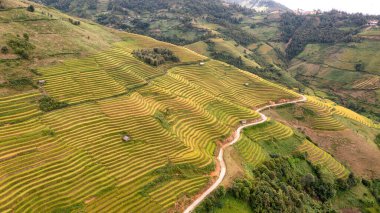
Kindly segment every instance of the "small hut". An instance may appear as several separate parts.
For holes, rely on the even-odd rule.
[[[46,80],[38,80],[38,84],[40,85],[44,85],[46,82]]]
[[[239,122],[244,125],[245,124],[247,124],[247,120],[243,120]]]
[[[243,85],[248,87],[249,85],[249,83],[246,83]]]
[[[122,138],[124,142],[128,142],[130,139],[130,137],[126,135],[124,136],[122,137],[124,138]]]
[[[205,62],[200,62],[199,64],[200,66],[204,66],[205,64]]]

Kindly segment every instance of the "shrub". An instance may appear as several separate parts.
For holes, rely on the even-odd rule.
[[[380,134],[378,134],[375,139],[374,141],[380,149]]]
[[[35,48],[35,46],[28,41],[29,37],[28,35],[27,37],[28,39],[25,38],[26,37],[24,33],[24,38],[14,37],[14,38],[8,40],[7,42],[8,46],[9,46],[13,49],[15,53],[22,57],[22,58],[27,59],[29,58],[29,52]]]
[[[60,109],[68,106],[68,103],[66,102],[60,102],[56,100],[55,99],[48,96],[45,96],[39,100],[39,106],[42,111],[48,112],[56,109]]]
[[[23,78],[15,79],[9,81],[10,85],[14,86],[27,85],[33,85],[33,84],[32,80],[26,77],[21,77]]]
[[[32,5],[31,5],[27,7],[27,11],[32,12],[36,11],[35,10],[34,6]]]
[[[358,62],[360,63],[355,64],[355,70],[358,71],[364,71],[364,64],[362,62]]]
[[[9,52],[9,48],[7,46],[3,46],[2,48],[1,46],[1,53],[6,54],[10,53]]]
[[[26,40],[24,41],[29,41],[29,34],[28,33],[24,33],[23,36],[23,38]]]
[[[42,129],[42,134],[43,136],[47,136],[54,137],[56,133],[55,132],[53,129],[48,128],[43,130]]]

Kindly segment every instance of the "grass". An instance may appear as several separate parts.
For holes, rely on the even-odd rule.
[[[215,208],[214,213],[237,213],[235,212],[244,213],[251,213],[252,211],[251,209],[246,202],[241,201],[236,199],[231,196],[227,196],[221,200],[221,202],[223,206],[223,208]]]
[[[337,195],[336,196],[333,200],[332,202],[334,207],[341,209],[350,208],[354,207],[360,209],[364,209],[370,212],[375,212],[380,210],[380,209],[379,205],[375,205],[375,207],[371,208],[367,208],[373,203],[377,203],[376,200],[371,193],[365,186],[360,183],[358,185],[353,187],[351,190],[347,191],[338,191]]]

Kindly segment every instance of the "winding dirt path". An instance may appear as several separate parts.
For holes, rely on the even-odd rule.
[[[233,135],[234,135],[234,139],[229,143],[222,146],[219,152],[218,157],[218,162],[220,166],[220,171],[218,179],[204,192],[197,199],[192,202],[192,204],[185,209],[184,213],[189,213],[193,211],[204,199],[220,185],[224,178],[226,174],[227,170],[226,165],[224,159],[224,150],[228,147],[236,143],[240,138],[241,132],[244,128],[257,125],[263,123],[267,121],[268,117],[260,112],[268,108],[275,107],[289,104],[293,104],[301,102],[305,102],[307,99],[306,97],[302,95],[300,99],[292,101],[285,102],[283,103],[273,104],[265,106],[256,110],[256,112],[260,114],[261,118],[261,119],[252,123],[246,124],[241,126],[237,129]]]

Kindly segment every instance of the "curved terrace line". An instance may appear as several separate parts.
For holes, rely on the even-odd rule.
[[[189,213],[193,211],[203,200],[219,186],[223,180],[225,176],[227,171],[226,166],[224,159],[224,150],[228,147],[234,145],[240,138],[241,132],[244,128],[257,125],[263,123],[267,121],[268,117],[260,112],[268,108],[275,107],[290,104],[296,104],[294,103],[304,102],[308,99],[303,95],[302,94],[301,99],[292,101],[284,102],[285,103],[272,104],[265,106],[256,110],[256,112],[260,114],[261,118],[259,121],[258,121],[240,126],[234,133],[234,139],[229,143],[222,146],[220,150],[217,158],[221,167],[218,179],[200,196],[195,200],[194,200],[192,204],[185,209],[184,213]]]

